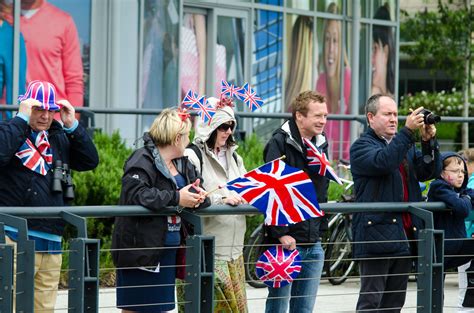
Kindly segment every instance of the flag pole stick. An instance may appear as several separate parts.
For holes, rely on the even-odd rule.
[[[225,185],[220,185],[214,189],[211,190],[206,193],[206,197],[207,196],[212,193],[216,192],[216,191],[225,187]],[[280,156],[282,157],[276,158],[276,159],[266,163],[262,165],[257,167],[257,168],[269,163],[270,163],[277,160],[283,160],[287,157],[284,155]],[[247,173],[252,171],[256,169],[256,168],[252,170],[247,172]]]

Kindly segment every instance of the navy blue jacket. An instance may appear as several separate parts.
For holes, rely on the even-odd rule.
[[[377,136],[370,127],[351,147],[351,171],[353,176],[355,193],[357,202],[403,202],[403,192],[402,179],[399,168],[406,158],[405,167],[407,174],[408,201],[413,202],[422,200],[419,182],[437,177],[441,168],[441,164],[439,160],[439,147],[436,141],[428,142],[422,142],[422,152],[415,148],[415,139],[412,132],[404,126],[389,144],[383,139]],[[354,214],[352,229],[354,242],[407,240],[402,221],[402,214],[393,212],[379,213],[364,212]],[[407,242],[387,242],[385,243],[368,243],[354,244],[354,257],[394,256],[410,255],[410,248]],[[416,218],[412,217],[414,224],[413,230],[416,238],[416,232],[422,225]]]
[[[8,121],[0,122],[0,206],[61,206],[65,205],[62,193],[52,192],[53,170],[48,171],[46,176],[41,175],[23,166],[19,158],[14,155],[19,148],[31,133],[31,129],[25,121],[17,116]],[[78,171],[92,170],[98,165],[99,159],[95,146],[84,128],[80,124],[72,134],[66,134],[60,122],[54,121],[48,131],[48,136],[53,156],[53,166],[57,159],[69,165],[71,169]],[[31,229],[61,235],[65,224],[61,220],[41,219],[28,219],[28,227]]]
[[[468,176],[465,175],[463,184],[460,188],[456,188],[451,185],[440,177],[433,181],[430,185],[428,196],[428,201],[433,202],[441,201],[445,203],[448,209],[452,209],[448,212],[433,212],[435,229],[443,229],[445,234],[445,239],[463,238],[467,237],[464,220],[467,218],[473,207],[472,202],[474,199],[474,190],[467,188]],[[458,254],[463,242],[459,240],[449,240],[445,242],[445,255]],[[464,163],[464,167],[467,173],[467,166],[464,160],[458,154],[452,153],[443,153],[441,157],[442,161],[451,156],[458,156]]]

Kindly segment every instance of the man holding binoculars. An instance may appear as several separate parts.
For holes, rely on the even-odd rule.
[[[55,88],[51,83],[43,81],[33,81],[29,84],[26,94],[19,98],[20,104],[18,114],[11,120],[0,122],[0,193],[0,206],[63,206],[69,203],[74,196],[69,168],[79,171],[93,170],[98,164],[99,160],[97,151],[89,135],[76,119],[74,107],[66,100],[55,101]],[[61,254],[61,238],[64,227],[64,221],[55,219],[28,219],[28,238],[35,241],[35,312],[54,312],[62,259]],[[6,242],[14,245],[18,237],[18,229],[5,225]],[[56,112],[59,112],[61,123],[53,119]],[[16,255],[14,272],[16,273]]]

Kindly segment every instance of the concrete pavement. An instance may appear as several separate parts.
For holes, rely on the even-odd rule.
[[[317,303],[314,312],[353,312],[357,301],[359,288],[359,279],[352,279],[339,286],[333,286],[326,281],[322,282],[318,292]],[[445,288],[445,301],[444,312],[470,312],[474,313],[474,309],[458,309],[456,306],[458,299],[457,274],[451,274],[447,276]],[[267,293],[266,288],[258,289],[248,286],[247,290],[248,304],[250,313],[255,313],[264,312],[264,306]],[[100,289],[99,301],[100,305],[99,313],[118,313],[121,311],[115,308],[115,288]],[[408,287],[407,300],[402,313],[416,312],[416,283],[411,282]],[[67,312],[67,291],[60,291],[57,303],[57,308],[56,312]],[[176,310],[171,312],[178,312]]]

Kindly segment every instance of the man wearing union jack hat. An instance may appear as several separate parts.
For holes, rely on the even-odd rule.
[[[53,187],[53,168],[61,167],[66,170],[66,164],[72,169],[79,171],[92,170],[98,165],[98,153],[89,135],[76,119],[74,107],[66,100],[55,101],[55,87],[51,83],[43,81],[33,81],[28,86],[26,94],[19,97],[20,104],[18,114],[10,120],[0,122],[0,191],[0,206],[65,206],[70,199],[65,199],[66,192],[60,181],[59,190]],[[56,298],[62,260],[61,253],[61,238],[64,227],[64,221],[42,219],[28,219],[28,238],[35,241],[35,312],[53,312]],[[5,225],[6,243],[15,245],[19,236],[16,228]],[[62,124],[54,119],[54,114],[59,111]]]
[[[313,312],[324,261],[324,252],[321,246],[321,235],[327,228],[327,221],[325,216],[305,220],[301,222],[284,226],[265,226],[265,243],[281,244],[284,248],[291,250],[297,249],[302,260],[302,267],[299,276],[291,284],[278,288],[269,287],[269,293],[266,303],[266,313],[280,313],[290,312],[308,313]],[[304,143],[303,138],[309,139],[319,151],[327,154],[328,144],[323,132],[328,113],[326,101],[322,95],[312,91],[306,91],[299,94],[293,101],[291,105],[292,111],[292,117],[273,133],[272,137],[267,144],[264,151],[264,160],[268,162],[285,155],[284,162],[293,167],[298,168],[307,172],[316,190],[318,203],[327,202],[327,192],[329,180],[310,167],[308,159],[308,148]]]

